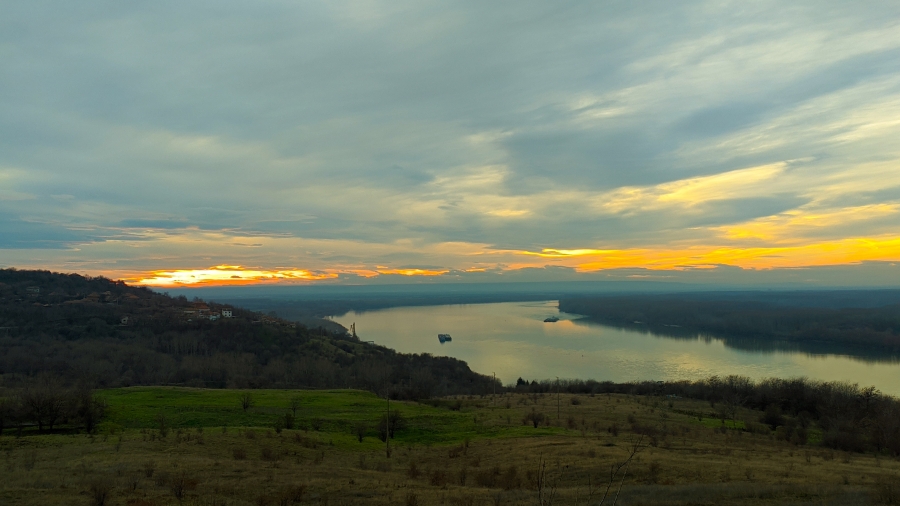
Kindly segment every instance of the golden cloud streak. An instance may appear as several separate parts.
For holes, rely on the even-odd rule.
[[[428,269],[402,269],[380,268],[376,271],[382,275],[391,275],[414,276],[440,276],[449,272],[449,269],[436,270]]]
[[[319,281],[338,278],[339,274],[352,274],[368,278],[384,275],[419,276],[441,276],[448,273],[449,269],[392,268],[381,266],[374,270],[364,269],[332,270],[317,272],[297,269],[283,270],[262,270],[246,269],[238,265],[221,265],[203,269],[159,270],[125,279],[127,282],[138,285],[161,287],[215,285],[253,284],[290,281]]]
[[[797,268],[860,263],[866,261],[900,261],[900,237],[881,237],[876,238],[852,238],[794,246],[740,248],[728,247],[695,246],[682,249],[630,249],[610,250],[588,249],[568,250],[546,249],[539,252],[520,252],[524,255],[541,257],[584,272],[624,268],[641,268],[657,270],[677,270],[697,268],[708,268],[718,265],[725,265],[753,269]]]
[[[707,245],[688,246],[680,248],[576,249],[545,249],[538,252],[523,250],[494,250],[489,254],[498,256],[497,262],[459,269],[468,272],[483,272],[489,269],[512,271],[524,268],[541,268],[549,265],[573,268],[581,273],[615,269],[684,270],[693,269],[710,269],[722,265],[759,270],[857,264],[867,261],[900,261],[900,236],[881,236],[869,238],[851,238],[798,245],[784,245],[761,247],[742,247]],[[129,277],[125,281],[139,285],[159,287],[273,283],[284,282],[313,282],[339,278],[343,274],[372,278],[380,276],[408,276],[441,277],[451,272],[451,268],[396,268],[380,265],[373,268],[357,267],[328,268],[318,271],[298,269],[276,270],[248,269],[238,265],[219,265],[206,269],[160,270]],[[459,260],[460,251],[453,251],[447,261]]]
[[[760,218],[740,224],[721,227],[713,229],[723,232],[728,239],[751,239],[774,240],[796,238],[801,232],[812,229],[840,226],[855,222],[866,221],[885,217],[900,212],[900,204],[892,203],[882,203],[869,205],[820,211],[794,210],[777,215]]]
[[[316,273],[306,270],[278,270],[274,271],[245,269],[240,266],[226,265],[220,265],[205,269],[189,269],[185,270],[153,271],[145,277],[139,277],[135,280],[131,280],[134,284],[148,286],[184,286],[207,285],[240,284],[249,284],[284,281],[316,281],[335,278],[339,275],[332,273]]]

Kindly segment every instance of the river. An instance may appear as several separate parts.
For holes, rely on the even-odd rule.
[[[812,347],[808,349],[762,341],[737,340],[705,335],[669,335],[602,325],[576,315],[558,312],[557,301],[402,307],[362,312],[351,312],[330,318],[348,328],[355,322],[360,339],[408,353],[428,353],[458,358],[467,362],[472,369],[483,374],[494,374],[506,385],[518,379],[588,379],[617,381],[696,379],[710,376],[735,374],[757,379],[768,377],[801,377],[829,381],[837,380],[875,386],[886,393],[900,396],[900,358],[833,348]],[[452,342],[441,344],[438,340],[438,333],[451,334]],[[544,323],[544,319],[551,316],[560,318],[556,323]]]

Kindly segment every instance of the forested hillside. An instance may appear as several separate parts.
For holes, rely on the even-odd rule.
[[[778,304],[750,298],[720,297],[714,294],[646,295],[579,297],[560,299],[560,311],[586,315],[601,322],[673,333],[689,331],[712,333],[724,338],[731,336],[774,339],[799,342],[819,341],[859,346],[881,351],[900,352],[900,305],[895,304],[878,307],[807,307]]]
[[[169,296],[100,277],[92,278],[71,274],[0,269],[0,378],[7,387],[45,373],[69,382],[85,382],[102,387],[173,384],[217,388],[361,388],[399,398],[416,398],[457,393],[479,393],[491,390],[493,379],[470,371],[466,363],[452,358],[398,353],[390,349],[361,342],[345,333],[307,327],[283,319],[212,302]]]

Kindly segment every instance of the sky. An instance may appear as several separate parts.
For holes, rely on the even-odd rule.
[[[438,2],[418,1],[35,1],[5,3],[0,21],[0,267],[35,268],[100,275],[151,286],[244,283],[356,283],[610,279],[759,284],[793,282],[824,286],[900,286],[900,2],[556,1]]]

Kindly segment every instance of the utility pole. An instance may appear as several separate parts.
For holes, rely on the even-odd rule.
[[[560,385],[559,378],[557,375],[556,379],[557,385],[557,418],[559,421],[560,417]]]

